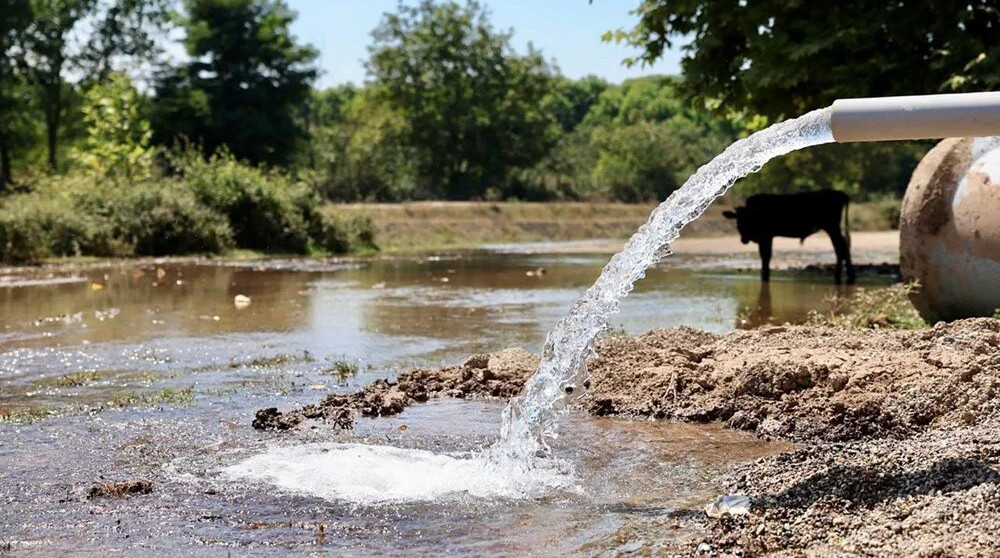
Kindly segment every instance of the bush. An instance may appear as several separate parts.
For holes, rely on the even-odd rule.
[[[332,253],[344,253],[375,249],[373,222],[368,215],[352,212],[341,212],[327,206],[319,211],[315,224],[314,238],[317,245]]]
[[[123,187],[96,184],[86,179],[62,178],[41,182],[33,191],[8,197],[0,207],[0,260],[11,263],[32,262],[48,257],[88,255],[106,257],[111,256],[156,255],[219,252],[233,247],[233,236],[225,217],[201,205],[188,189],[176,182],[145,182]]]
[[[274,252],[307,253],[310,244],[309,227],[318,200],[306,184],[292,183],[286,176],[276,173],[269,173],[259,168],[240,163],[228,152],[222,151],[206,160],[196,152],[189,150],[173,156],[173,162],[181,178],[201,203],[227,217],[237,245],[242,248]]]
[[[917,329],[928,326],[910,300],[911,294],[918,290],[920,286],[915,282],[904,284],[896,284],[883,288],[871,289],[859,288],[850,297],[837,297],[831,300],[832,308],[827,314],[814,310],[809,313],[807,324],[812,325],[853,329]]]
[[[109,196],[110,204],[109,218],[114,237],[120,239],[136,255],[159,255],[221,252],[234,247],[233,233],[225,217],[200,203],[188,189],[176,182],[166,182],[158,184],[142,184]]]

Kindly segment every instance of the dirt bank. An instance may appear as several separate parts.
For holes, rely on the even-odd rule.
[[[376,242],[383,250],[398,251],[477,247],[492,244],[575,241],[595,239],[626,239],[646,220],[656,204],[630,204],[599,202],[410,202],[371,204],[335,204],[336,211],[362,214],[370,217],[374,225]],[[699,236],[735,235],[736,229],[732,221],[723,217],[722,212],[732,207],[734,201],[723,199],[713,204],[704,215],[685,227],[683,243]],[[884,231],[894,226],[894,219],[886,217],[885,201],[851,204],[852,232],[863,235],[858,242],[864,243],[864,231]],[[623,242],[600,242],[587,249],[591,252],[617,252]],[[817,244],[817,250],[828,251],[830,247],[825,235],[813,235],[822,241],[806,241]],[[898,232],[892,232],[893,242],[889,249],[895,251],[898,244]],[[558,248],[559,252],[582,250],[582,246]],[[780,251],[786,248],[779,240],[776,250]],[[898,203],[887,204],[898,209]],[[733,251],[731,247],[723,247],[725,251]]]
[[[589,363],[589,388],[579,391],[575,403],[597,415],[635,416],[694,421],[724,421],[729,427],[752,431],[763,437],[793,440],[804,445],[790,453],[739,466],[729,480],[729,492],[753,497],[750,514],[712,519],[699,512],[683,520],[703,525],[708,535],[690,546],[675,549],[678,554],[754,556],[847,555],[1000,556],[1000,319],[971,319],[917,331],[851,330],[801,326],[769,327],[719,336],[687,328],[654,331],[639,337],[608,337],[597,344],[599,357]],[[515,395],[538,361],[532,354],[516,349],[488,355],[474,355],[461,365],[435,370],[415,370],[400,374],[396,382],[380,381],[355,394],[329,396],[323,403],[284,413],[271,409],[260,411],[254,424],[257,428],[289,428],[309,418],[348,422],[355,413],[376,416],[398,413],[411,404],[437,397],[509,397]]]
[[[579,394],[576,403],[594,414],[697,421],[725,421],[730,427],[753,431],[763,437],[795,440],[849,441],[877,437],[903,438],[932,427],[975,424],[981,415],[998,412],[1000,388],[1000,320],[971,319],[917,331],[854,330],[801,326],[773,326],[721,336],[688,328],[657,330],[638,337],[611,336],[596,344],[599,357],[589,363],[590,387]],[[349,426],[352,412],[371,417],[398,414],[408,405],[437,397],[507,398],[517,393],[537,363],[537,357],[517,348],[488,355],[473,355],[461,365],[432,370],[418,369],[400,373],[395,382],[380,380],[353,394],[330,394],[322,403],[283,413],[270,409],[260,411],[254,426],[263,429],[288,429],[307,419],[332,419],[337,426]]]

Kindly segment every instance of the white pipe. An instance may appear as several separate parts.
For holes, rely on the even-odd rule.
[[[891,141],[895,140],[1000,136],[1000,92],[982,92],[978,93],[948,94],[836,100],[832,106],[831,125],[835,142]]]

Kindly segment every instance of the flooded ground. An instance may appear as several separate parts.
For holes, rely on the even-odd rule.
[[[327,261],[222,262],[218,261],[131,262],[3,271],[0,283],[0,554],[49,555],[57,553],[141,555],[219,555],[384,554],[610,554],[655,549],[658,541],[687,536],[675,519],[718,496],[719,477],[737,463],[788,449],[717,427],[601,419],[571,412],[555,453],[573,466],[574,486],[526,499],[481,499],[455,494],[430,502],[359,505],[322,497],[322,476],[296,489],[280,490],[269,484],[230,480],[225,469],[277,446],[322,453],[330,444],[361,443],[461,453],[487,446],[497,435],[502,404],[447,400],[411,408],[391,419],[359,420],[356,430],[305,429],[281,438],[249,427],[256,408],[298,406],[330,390],[352,390],[411,366],[437,366],[462,360],[466,355],[515,346],[537,351],[546,332],[597,275],[607,255],[532,253],[510,246],[488,251]],[[615,324],[631,334],[669,325],[688,325],[717,332],[768,321],[802,321],[810,308],[823,309],[838,289],[822,271],[780,271],[767,288],[757,282],[753,253],[680,253],[652,271],[627,300]],[[119,499],[88,495],[93,483],[136,479],[152,480],[153,492]],[[876,286],[892,280],[890,266],[862,275],[861,282]],[[855,253],[857,260],[878,263],[894,259],[892,252]],[[795,260],[803,265],[832,258],[832,254],[808,255]],[[244,309],[233,304],[237,294],[251,299]]]

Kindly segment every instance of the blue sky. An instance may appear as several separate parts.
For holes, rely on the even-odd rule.
[[[630,48],[601,42],[600,35],[607,30],[632,27],[637,18],[628,13],[640,0],[596,0],[590,5],[587,0],[480,0],[492,13],[490,20],[497,29],[514,29],[513,44],[522,53],[530,41],[549,60],[555,60],[563,75],[575,79],[592,73],[613,82],[642,75],[679,73],[679,51],[669,52],[654,66],[625,68],[620,61],[635,52]],[[321,51],[319,64],[324,72],[317,85],[325,87],[349,82],[359,84],[366,78],[363,64],[370,41],[369,33],[379,22],[384,12],[395,11],[397,0],[285,0],[300,15],[293,26],[293,31],[300,41],[310,43]]]

